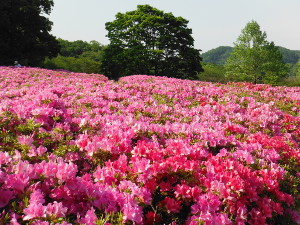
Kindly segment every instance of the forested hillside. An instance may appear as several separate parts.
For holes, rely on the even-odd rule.
[[[292,50],[282,47],[279,46],[279,49],[283,57],[285,63],[296,64],[300,58],[300,50]]]
[[[203,62],[208,63],[218,64],[222,65],[225,64],[226,59],[228,58],[232,51],[233,47],[227,46],[221,46],[214,49],[212,49],[202,54]],[[279,46],[279,49],[283,57],[284,62],[287,63],[292,64],[296,64],[300,58],[300,50],[292,50],[282,47]]]
[[[225,64],[226,60],[230,55],[232,51],[233,47],[227,46],[221,46],[214,49],[212,49],[202,54],[201,54],[203,61],[203,62],[208,63],[218,64],[223,65]]]

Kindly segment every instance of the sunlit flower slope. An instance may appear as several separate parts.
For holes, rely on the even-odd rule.
[[[0,224],[107,224],[205,224],[209,225],[238,224],[300,224],[299,210],[300,206],[299,187],[300,169],[300,88],[275,87],[242,83],[217,84],[142,75],[123,77],[117,82],[111,81],[102,75],[74,73],[33,68],[20,68],[0,67]]]

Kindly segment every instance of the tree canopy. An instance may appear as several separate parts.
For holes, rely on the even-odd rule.
[[[2,0],[0,6],[0,50],[0,65],[12,65],[15,60],[18,60],[21,64],[35,66],[39,65],[46,56],[54,56],[59,52],[59,47],[55,37],[49,34],[53,23],[46,17],[42,14],[50,14],[52,6],[54,5],[53,0],[21,0]]]
[[[287,67],[283,61],[283,59],[278,47],[272,42],[268,42],[266,33],[261,31],[259,24],[255,21],[251,21],[246,25],[241,34],[234,45],[233,51],[230,56],[227,60],[225,65],[227,77],[231,80],[240,81],[246,81],[256,83],[261,82],[275,84],[282,78],[288,74],[288,70]]]
[[[136,10],[124,13],[118,13],[114,21],[106,23],[106,28],[108,32],[107,36],[111,42],[104,51],[104,59],[102,62],[102,69],[104,74],[112,78],[116,79],[122,76],[136,74],[144,74],[184,78],[192,78],[196,79],[196,74],[203,70],[200,63],[201,59],[199,51],[201,51],[194,48],[194,40],[192,36],[192,30],[187,26],[188,21],[181,17],[176,17],[171,13],[166,13],[148,5],[138,5]]]

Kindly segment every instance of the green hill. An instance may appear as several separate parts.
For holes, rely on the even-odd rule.
[[[233,47],[227,46],[221,46],[214,49],[208,51],[202,54],[201,54],[204,63],[210,63],[222,65],[225,64],[226,60],[230,55],[232,51]]]
[[[300,50],[292,50],[282,47],[279,46],[279,49],[282,55],[285,62],[285,63],[296,64],[300,58]]]
[[[202,54],[201,54],[204,63],[211,63],[215,64],[224,65],[226,61],[226,60],[230,55],[233,49],[233,47],[227,46],[221,46],[214,49],[208,51]],[[279,46],[279,49],[283,57],[284,62],[287,63],[292,64],[296,64],[300,58],[300,50],[292,50],[282,47]]]

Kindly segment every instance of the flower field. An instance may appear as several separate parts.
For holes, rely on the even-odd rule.
[[[252,225],[275,224],[300,224],[300,88],[275,87],[245,83],[218,84],[141,75],[123,77],[118,82],[112,81],[101,75],[74,73],[33,68],[20,68],[0,67],[0,224],[44,224],[107,224],[176,224],[199,225],[248,224]]]

